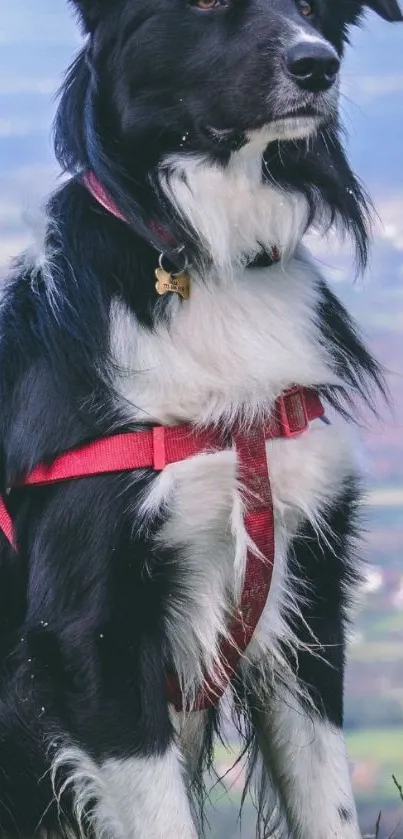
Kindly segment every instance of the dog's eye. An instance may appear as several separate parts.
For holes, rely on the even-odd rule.
[[[299,0],[299,3],[298,3],[300,11],[303,16],[308,17],[312,16],[314,13],[314,7],[313,2],[309,2],[306,0]]]
[[[207,11],[226,6],[227,4],[226,0],[191,0],[191,5],[194,7],[204,11]]]

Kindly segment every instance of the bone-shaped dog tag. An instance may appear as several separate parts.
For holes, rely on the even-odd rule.
[[[155,274],[157,280],[156,285],[156,290],[159,295],[163,295],[169,292],[173,292],[178,294],[185,300],[189,298],[190,294],[190,278],[188,272],[183,272],[174,275],[167,272],[160,267],[156,269]]]

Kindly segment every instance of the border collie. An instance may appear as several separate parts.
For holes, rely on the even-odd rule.
[[[360,488],[352,448],[343,422],[330,424],[319,412],[302,434],[268,433],[247,477],[240,438],[246,452],[287,394],[307,392],[349,417],[362,397],[372,404],[372,389],[383,389],[382,373],[301,241],[306,231],[340,225],[354,238],[361,265],[367,257],[367,201],[345,158],[338,124],[338,74],[350,26],[359,22],[366,5],[390,22],[403,19],[396,0],[135,0],[75,0],[87,40],[65,79],[55,126],[56,157],[70,177],[48,201],[44,242],[15,261],[1,301],[0,350],[2,517],[0,540],[0,829],[3,839],[86,835],[111,839],[193,839],[203,831],[204,782],[229,696],[250,763],[245,777],[257,795],[259,836],[283,833],[296,839],[359,839],[343,736],[343,680],[346,629],[360,574],[356,550]],[[59,459],[103,441],[136,441],[147,431],[163,444],[165,431],[184,428],[205,436],[206,449],[135,468],[88,470],[64,480],[48,478]],[[254,561],[258,575],[270,565],[271,587],[252,635],[242,649],[231,629]],[[264,497],[259,538],[248,507],[259,468]],[[246,609],[253,613],[260,593],[250,585]],[[207,681],[215,686],[208,702],[197,700]],[[262,550],[272,524],[275,550]],[[26,480],[39,469],[45,478],[28,487]],[[155,282],[157,266],[166,285],[158,295]],[[229,670],[223,649],[237,653]],[[214,434],[224,441],[211,449]]]

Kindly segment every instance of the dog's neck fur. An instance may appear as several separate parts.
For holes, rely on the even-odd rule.
[[[263,181],[264,164],[263,154],[268,141],[263,132],[259,132],[240,150],[232,154],[228,165],[224,167],[197,156],[182,155],[172,156],[164,161],[160,168],[160,178],[163,189],[179,214],[185,226],[190,226],[197,232],[221,279],[231,278],[235,269],[243,265],[263,249],[279,248],[284,259],[293,254],[307,228],[309,212],[304,196],[287,193]]]
[[[235,154],[225,168],[201,158],[184,155],[166,160],[161,168],[161,179],[164,189],[183,221],[199,234],[209,258],[205,265],[191,266],[191,298],[183,304],[174,296],[170,301],[170,318],[157,322],[153,333],[138,329],[130,312],[123,310],[119,302],[112,308],[111,355],[116,361],[116,369],[142,371],[141,378],[126,373],[114,384],[129,406],[129,417],[140,420],[146,415],[163,424],[187,421],[205,424],[219,422],[230,423],[241,416],[249,422],[268,410],[280,392],[295,382],[309,386],[318,384],[337,385],[331,357],[322,347],[315,316],[320,300],[319,279],[308,256],[299,245],[307,225],[308,207],[305,199],[273,187],[262,179],[262,158],[265,145],[252,142]],[[270,249],[274,246],[281,248],[282,264],[263,269],[246,270],[245,261],[263,248]]]

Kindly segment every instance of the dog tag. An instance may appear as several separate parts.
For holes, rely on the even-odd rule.
[[[169,292],[173,292],[178,294],[185,300],[189,298],[190,294],[190,279],[189,274],[185,271],[175,275],[166,272],[163,268],[160,267],[156,269],[155,274],[157,280],[156,285],[156,290],[159,295],[163,295]]]

